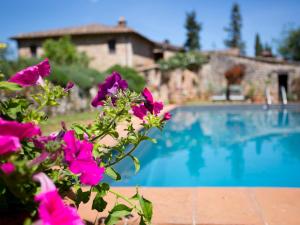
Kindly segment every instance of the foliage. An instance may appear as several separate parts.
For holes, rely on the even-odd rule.
[[[57,40],[49,39],[47,40],[43,43],[44,57],[48,58],[53,62],[59,65],[67,65],[76,64],[85,67],[89,66],[88,65],[90,60],[87,55],[83,52],[79,52],[76,50],[76,46],[71,42],[71,38],[69,36],[65,36]]]
[[[257,32],[255,39],[255,56],[258,57],[256,56],[261,56],[263,50],[263,46],[261,42],[259,34]]]
[[[49,80],[56,85],[65,86],[69,80],[73,80],[74,83],[83,90],[86,91],[92,87],[96,84],[103,81],[105,77],[103,73],[101,73],[96,70],[79,65],[75,64],[69,65],[59,65],[55,63],[51,63],[53,74],[47,78]],[[40,60],[37,58],[21,58],[15,61],[10,61],[4,60],[0,61],[0,70],[8,79],[8,75],[14,74],[21,69],[37,63]]]
[[[134,91],[139,92],[143,89],[146,83],[145,78],[134,69],[130,67],[118,65],[115,65],[111,67],[104,72],[106,74],[110,74],[115,71],[116,72],[120,73],[125,80],[127,80],[128,84],[130,89]]]
[[[225,77],[229,85],[236,84],[240,84],[245,74],[245,69],[246,69],[245,65],[241,64],[239,64],[232,66],[230,69],[225,72]]]
[[[183,53],[181,52],[176,54],[168,59],[159,61],[160,67],[163,71],[167,71],[177,69],[185,69],[196,70],[202,66],[203,64],[207,62],[207,58],[204,55],[197,51],[191,51]]]
[[[191,50],[198,50],[201,48],[200,41],[199,33],[201,30],[201,25],[196,19],[196,12],[194,11],[191,12],[186,14],[186,18],[185,27],[187,31],[187,39],[184,46],[185,46],[186,49]]]
[[[58,65],[54,64],[53,67],[53,76],[49,76],[49,80],[58,85],[65,86],[69,80],[71,80],[83,90],[87,92],[90,88],[103,81],[105,77],[103,73],[101,73],[94,69],[88,68],[83,67],[78,65]]]
[[[285,58],[291,60],[300,61],[300,27],[298,28],[291,29],[286,32],[286,34],[280,44],[278,50],[281,55]]]
[[[245,44],[242,40],[241,35],[242,22],[242,18],[240,12],[240,8],[238,4],[236,3],[234,3],[231,12],[231,20],[229,26],[230,27],[225,28],[226,33],[227,31],[228,37],[224,42],[227,47],[232,48],[239,48],[242,54],[244,54],[245,50]]]
[[[99,170],[105,171],[105,175],[118,180],[122,179],[115,166],[126,157],[132,158],[137,171],[139,170],[139,160],[132,154],[140,143],[146,140],[153,140],[147,135],[152,128],[163,129],[166,119],[162,119],[155,113],[148,111],[140,124],[143,129],[137,131],[133,126],[133,115],[130,110],[134,105],[149,106],[157,104],[150,97],[148,101],[144,95],[126,89],[113,90],[110,86],[117,87],[119,83],[107,84],[112,80],[106,79],[105,87],[109,88],[109,93],[106,97],[93,123],[88,125],[82,125],[76,122],[68,129],[63,122],[60,132],[43,137],[39,132],[39,125],[46,120],[47,116],[43,110],[46,107],[54,107],[59,105],[59,100],[69,95],[69,90],[54,85],[46,80],[32,86],[26,87],[6,81],[0,82],[0,90],[10,97],[0,99],[0,191],[1,206],[8,210],[16,208],[16,204],[29,212],[33,219],[37,218],[37,212],[43,223],[44,219],[41,210],[48,210],[49,217],[53,216],[52,212],[59,210],[66,215],[68,219],[76,219],[76,215],[67,215],[73,210],[59,199],[64,198],[73,191],[76,197],[72,199],[77,208],[81,202],[86,203],[91,197],[91,191],[96,193],[91,208],[101,212],[108,206],[104,198],[109,193],[115,195],[117,200],[106,219],[106,224],[114,224],[122,217],[134,212],[141,216],[141,224],[150,224],[152,217],[152,203],[146,199],[138,192],[131,198],[126,197],[110,189],[109,185],[100,180],[90,185],[86,191],[82,188],[86,183],[82,176],[89,176],[92,180]],[[108,136],[112,138],[117,142],[112,146],[104,144],[102,140]],[[117,128],[119,124],[125,125],[127,135],[121,136]],[[28,69],[19,72],[28,79],[33,75]],[[57,200],[48,209],[44,204],[50,204],[48,200],[42,200],[53,197]],[[79,168],[88,170],[91,165],[96,172],[75,172]],[[21,132],[11,127],[26,127],[26,132]],[[36,181],[42,177],[47,184],[41,182],[41,187]],[[80,167],[72,168],[72,163],[79,163]],[[15,140],[8,145],[6,139]],[[70,134],[74,135],[70,145]],[[39,205],[33,200],[39,198]],[[122,199],[125,204],[120,203],[118,199]],[[85,157],[82,162],[80,157]],[[58,209],[56,204],[61,204]],[[41,207],[38,212],[36,207]],[[55,194],[57,189],[59,194]]]

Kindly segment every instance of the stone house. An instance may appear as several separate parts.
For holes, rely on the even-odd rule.
[[[281,101],[282,95],[281,89],[284,88],[287,94],[289,100],[300,101],[300,64],[295,62],[289,62],[275,58],[261,57],[257,58],[251,57],[240,56],[238,51],[218,51],[216,52],[203,52],[208,58],[208,62],[203,65],[198,72],[194,72],[187,70],[176,69],[178,70],[164,72],[160,70],[158,66],[153,66],[140,71],[146,77],[148,84],[152,89],[157,91],[157,96],[165,101],[180,102],[195,99],[210,100],[213,95],[224,93],[227,87],[227,81],[225,77],[226,71],[236,65],[245,65],[245,74],[242,80],[241,85],[242,95],[257,102],[265,102],[265,92],[268,87],[274,103]]]
[[[47,39],[56,39],[67,35],[71,37],[72,41],[80,52],[85,52],[91,60],[90,67],[102,71],[116,64],[132,67],[137,69],[152,65],[160,59],[170,57],[175,53],[182,50],[184,48],[172,45],[168,42],[162,42],[162,43],[151,40],[128,26],[125,19],[121,17],[116,26],[109,26],[98,24],[94,24],[69,28],[58,29],[39,32],[24,33],[12,37],[11,39],[16,40],[18,47],[18,53],[20,57],[30,57],[41,56],[43,53],[42,44]]]

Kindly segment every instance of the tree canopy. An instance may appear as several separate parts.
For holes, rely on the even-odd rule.
[[[199,50],[201,47],[200,42],[200,38],[199,33],[201,30],[201,23],[197,22],[196,17],[196,12],[194,11],[191,12],[186,14],[186,18],[185,27],[187,31],[187,37],[184,47],[188,50]]]
[[[258,57],[256,56],[261,56],[263,49],[264,51],[263,46],[261,42],[259,34],[257,33],[255,37],[255,56]]]
[[[285,58],[291,60],[300,61],[300,27],[295,29],[289,29],[291,30],[287,31],[285,36],[279,45],[278,52]]]
[[[225,46],[226,46],[230,48],[239,48],[242,54],[245,54],[245,44],[242,40],[241,34],[242,24],[242,17],[240,12],[240,8],[238,4],[236,3],[234,3],[231,11],[231,15],[229,27],[225,28],[225,32],[226,31],[228,35],[227,40],[226,38],[224,42]]]

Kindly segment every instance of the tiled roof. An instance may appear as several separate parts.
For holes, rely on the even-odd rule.
[[[108,26],[100,24],[88,24],[90,25],[86,25],[74,27],[56,29],[45,31],[36,32],[22,33],[12,37],[12,39],[18,40],[19,39],[37,38],[54,37],[68,35],[75,35],[94,34],[115,33],[137,33],[132,29],[128,27],[118,26]]]
[[[11,37],[11,39],[15,40],[30,39],[41,38],[45,38],[58,37],[68,35],[72,36],[77,35],[100,34],[109,34],[116,33],[114,34],[130,33],[134,34],[150,42],[156,46],[158,48],[166,49],[170,50],[174,50],[178,51],[183,49],[182,47],[176,46],[162,42],[156,42],[151,40],[129,27],[125,26],[108,26],[100,24],[88,24],[90,25],[85,25],[81,26],[65,28],[56,29],[44,31],[24,33],[19,34],[15,36]]]

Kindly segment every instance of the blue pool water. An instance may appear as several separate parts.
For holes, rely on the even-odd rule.
[[[255,109],[247,107],[206,107],[179,107],[172,111],[173,117],[162,132],[155,130],[150,135],[157,139],[157,145],[146,141],[136,150],[135,155],[140,159],[141,167],[140,171],[135,175],[133,162],[128,158],[115,168],[122,175],[122,182],[109,181],[114,186],[134,186],[173,187],[229,186],[244,186],[295,187],[300,187],[300,112],[295,110],[283,110],[277,109],[269,110]]]

